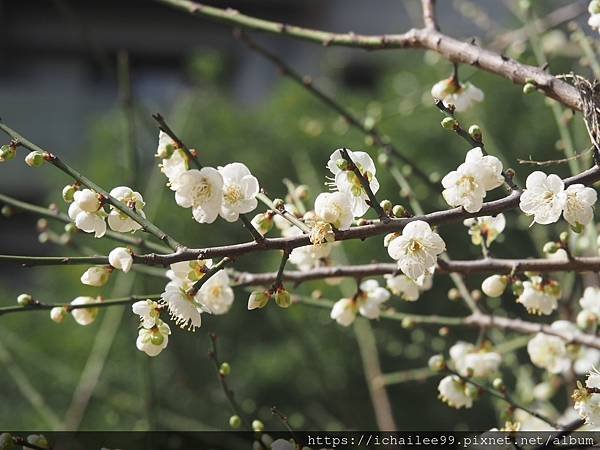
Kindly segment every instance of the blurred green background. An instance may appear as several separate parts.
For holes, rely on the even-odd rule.
[[[384,374],[424,368],[431,354],[446,351],[457,339],[477,340],[476,331],[453,329],[443,338],[436,327],[404,328],[400,322],[381,320],[343,329],[330,319],[328,309],[298,304],[285,311],[272,304],[262,310],[246,311],[248,291],[237,288],[235,305],[226,316],[205,316],[202,327],[192,334],[174,327],[168,348],[153,360],[135,349],[137,319],[128,308],[104,308],[93,325],[82,327],[68,319],[61,326],[50,321],[47,312],[9,315],[0,319],[0,426],[9,429],[147,430],[152,429],[191,430],[226,429],[231,412],[208,356],[209,331],[219,335],[220,357],[233,366],[229,381],[246,415],[265,421],[267,428],[281,429],[281,423],[269,411],[275,404],[297,429],[373,429],[376,425],[357,340],[375,336]],[[215,166],[235,161],[244,162],[272,198],[286,195],[283,177],[310,187],[309,208],[317,194],[324,190],[325,165],[332,151],[341,146],[369,152],[376,160],[378,152],[371,143],[308,93],[287,79],[276,79],[269,93],[250,105],[236,100],[229,79],[236,63],[219,51],[203,48],[188,53],[179,70],[187,85],[159,110],[187,144],[199,150],[203,164]],[[442,116],[431,102],[430,86],[451,73],[451,65],[430,52],[402,51],[363,53],[331,49],[312,72],[315,82],[356,114],[375,123],[401,151],[437,180],[462,162],[468,147],[460,138],[438,126]],[[192,248],[246,241],[249,237],[239,223],[197,224],[189,211],[177,207],[153,158],[158,134],[150,115],[158,109],[136,91],[136,58],[132,58],[132,71],[138,162],[133,179],[126,152],[125,116],[118,100],[103,112],[88,116],[86,130],[67,151],[75,166],[106,189],[126,183],[144,194],[148,212],[161,227]],[[460,75],[485,91],[485,101],[459,117],[462,125],[480,124],[488,150],[516,170],[519,184],[534,167],[517,165],[516,158],[550,159],[564,157],[553,110],[540,94],[524,96],[517,85],[461,66]],[[19,269],[5,264],[0,272],[0,305],[12,305],[21,291],[48,302],[67,302],[80,295],[101,295],[107,298],[134,293],[160,293],[166,281],[143,274],[113,276],[110,284],[97,290],[80,284],[81,266]],[[399,429],[486,429],[499,424],[503,406],[484,398],[468,411],[451,410],[437,399],[437,376],[391,384],[386,388]],[[77,249],[37,243],[36,217],[20,213],[0,219],[1,253],[58,255],[77,254]],[[504,238],[491,249],[496,256],[524,257],[538,254],[543,243],[565,229],[564,225],[528,229],[529,221],[509,211]],[[66,211],[59,192],[70,180],[51,168],[26,169],[21,157],[0,167],[0,180],[16,167],[27,181],[29,197],[44,205],[53,202]],[[463,315],[469,313],[462,303],[448,300],[447,291],[452,285],[447,276],[436,276],[434,287],[413,304],[393,297],[387,304],[396,310],[424,314]],[[577,61],[581,50],[564,31],[542,34],[553,74],[575,70],[590,76],[590,70]],[[390,260],[379,236],[363,242],[345,242],[334,253],[334,260],[356,264]],[[505,381],[528,397],[530,374],[539,380],[542,372],[518,364],[528,359],[521,346],[506,357]],[[461,223],[441,228],[452,259],[480,257]],[[276,271],[280,256],[275,252],[240,258],[235,265],[236,270]],[[560,108],[555,111],[570,134],[577,152],[590,145],[581,120]],[[316,288],[328,299],[337,300],[344,289],[354,290],[354,281],[346,280],[340,287],[312,281],[290,291],[308,297]],[[386,167],[378,164],[379,196],[409,206]],[[405,171],[426,212],[444,208],[441,197]],[[508,293],[502,300],[481,300],[487,310],[525,318],[526,314]],[[104,255],[115,245],[80,234],[74,240],[78,246]],[[507,49],[524,62],[538,64],[526,44]],[[542,14],[565,2],[537,2],[536,13]],[[19,198],[20,191],[13,183],[2,182],[2,192]],[[496,343],[517,337],[491,331],[487,337]],[[471,289],[477,289],[482,278],[474,275],[466,281]],[[552,171],[567,176],[569,167],[557,166]],[[61,224],[50,223],[51,231],[63,233]],[[26,122],[17,129],[28,137]],[[519,27],[515,17],[504,26]],[[11,113],[0,110],[9,125]]]

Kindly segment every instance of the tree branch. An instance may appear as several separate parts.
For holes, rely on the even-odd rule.
[[[336,33],[300,27],[261,19],[245,15],[236,10],[213,7],[187,0],[154,0],[196,16],[202,16],[220,22],[254,30],[308,41],[327,46],[333,45],[373,50],[380,49],[407,48],[428,49],[436,52],[446,59],[452,62],[471,65],[522,85],[531,80],[544,94],[573,109],[580,110],[580,96],[576,89],[567,83],[556,78],[538,67],[522,64],[506,56],[481,48],[474,44],[458,40],[431,29],[414,29],[402,34],[366,35],[351,33]]]
[[[439,25],[437,24],[437,20],[435,6],[436,0],[421,0],[423,13],[423,19],[425,28],[433,30],[439,30]]]

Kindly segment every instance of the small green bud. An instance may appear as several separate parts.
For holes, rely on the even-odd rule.
[[[48,229],[48,221],[49,220],[42,218],[36,222],[36,229],[41,232],[42,231],[44,231]]]
[[[462,298],[462,297],[459,290],[456,288],[451,288],[450,290],[449,288],[447,295],[449,300],[454,301],[456,301]]]
[[[443,355],[439,354],[438,354],[431,356],[428,361],[428,365],[430,369],[434,372],[439,372],[443,371],[446,367],[445,359],[444,359]]]
[[[402,319],[401,324],[402,328],[406,329],[410,329],[414,327],[415,325],[414,321],[410,318],[408,317],[406,317]]]
[[[5,217],[10,217],[13,215],[14,211],[12,207],[8,205],[4,205],[1,210],[1,214]]]
[[[503,380],[500,378],[495,378],[493,381],[493,385],[494,389],[501,391],[503,390],[505,386]]]
[[[252,423],[252,429],[256,432],[260,432],[264,431],[264,425],[262,421],[255,419]]]
[[[74,199],[74,194],[77,190],[75,186],[73,185],[68,185],[63,188],[62,193],[63,200],[67,203],[72,203]]]
[[[8,433],[4,433],[0,434],[0,450],[11,450],[15,449],[15,444],[12,436]]]
[[[514,295],[518,297],[519,296],[522,294],[524,289],[522,281],[518,280],[517,280],[512,283],[512,290]]]
[[[519,0],[519,7],[524,11],[528,11],[531,7],[531,0]]]
[[[532,83],[526,83],[523,87],[523,93],[527,95],[528,95],[536,91],[536,85]]]
[[[265,307],[271,297],[269,293],[265,291],[255,291],[250,294],[247,306],[248,310],[259,309]]]
[[[590,2],[588,6],[588,10],[591,15],[600,14],[600,2],[596,0],[594,0]]]
[[[341,158],[336,161],[336,165],[339,169],[344,171],[347,170],[348,170],[349,166],[348,160]]]
[[[33,303],[33,299],[31,295],[23,293],[24,294],[20,294],[17,298],[17,303],[21,306],[27,306]]]
[[[11,145],[4,145],[0,147],[0,162],[3,162],[11,160],[16,156],[16,147]]]
[[[157,346],[161,345],[164,341],[164,337],[157,328],[156,330],[152,332],[151,338],[150,340],[152,344],[153,345]]]
[[[400,205],[394,205],[392,209],[392,213],[394,217],[400,218],[405,216],[406,214],[406,210],[404,206]]]
[[[64,228],[65,232],[69,234],[74,234],[77,232],[77,228],[75,224],[73,223],[69,223],[64,226]]]
[[[392,210],[393,206],[391,201],[386,199],[380,202],[380,205],[384,212],[389,215]]]
[[[449,130],[453,130],[458,126],[458,122],[455,119],[451,117],[445,117],[441,122],[441,126],[445,129]]]
[[[68,314],[68,313],[64,307],[53,307],[50,312],[50,316],[51,320],[58,324],[62,323]]]
[[[482,141],[482,133],[481,129],[478,125],[474,124],[469,127],[468,132],[469,134],[475,141],[480,142]]]
[[[568,240],[569,236],[569,233],[566,231],[564,231],[560,233],[559,238],[560,242],[564,244],[566,244]]]
[[[241,418],[237,415],[232,415],[229,420],[229,424],[231,428],[236,429],[240,427],[241,425]]]
[[[274,208],[279,209],[283,208],[285,204],[284,200],[280,199],[281,198],[277,198],[273,200],[273,202]]]
[[[38,167],[44,164],[45,162],[45,158],[46,154],[45,152],[37,151],[32,151],[26,156],[25,161],[26,164],[31,167]]]
[[[288,291],[284,289],[279,289],[274,295],[275,302],[276,302],[278,306],[284,308],[288,308],[291,304],[291,297]]]
[[[543,252],[547,254],[553,254],[555,253],[561,248],[559,244],[555,242],[546,242],[543,247]]]
[[[220,366],[219,371],[220,375],[225,376],[229,375],[231,371],[231,367],[229,363],[225,362],[223,362]]]

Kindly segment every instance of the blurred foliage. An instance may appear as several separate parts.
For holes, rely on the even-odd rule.
[[[17,314],[1,318],[0,342],[12,360],[11,367],[18,366],[52,413],[62,421],[71,401],[92,347],[114,340],[80,427],[84,429],[226,429],[231,412],[207,355],[209,331],[219,335],[220,356],[233,367],[229,380],[246,414],[262,419],[270,429],[282,427],[269,411],[273,404],[289,415],[293,427],[308,429],[375,428],[375,423],[355,334],[329,320],[329,310],[299,305],[283,311],[271,303],[265,310],[246,311],[247,291],[236,289],[236,301],[229,315],[206,318],[196,334],[175,328],[167,350],[152,360],[135,349],[137,319],[131,314],[109,316],[111,320],[122,320],[113,337],[104,310],[94,324],[84,328],[71,321],[56,326],[45,313]],[[227,68],[219,55],[198,53],[186,65],[191,89],[173,102],[173,108],[164,114],[186,143],[198,150],[203,164],[216,166],[239,160],[248,165],[271,197],[284,197],[283,177],[311,188],[310,203],[324,187],[325,165],[332,150],[342,146],[377,153],[359,133],[296,85],[282,78],[259,105],[241,106],[229,96],[229,86],[222,81]],[[401,151],[438,179],[461,162],[468,147],[460,138],[438,126],[442,116],[433,105],[428,92],[433,83],[451,72],[450,64],[427,52],[353,54],[353,60],[331,60],[316,82],[359,115],[370,119],[390,137]],[[526,96],[508,81],[464,67],[460,74],[486,92],[485,102],[458,118],[466,128],[473,123],[481,125],[488,151],[501,157],[507,166],[517,169],[520,184],[534,167],[517,165],[516,158],[550,159],[563,157],[557,146],[558,132],[551,112],[541,95]],[[156,133],[142,98],[137,100],[140,165],[136,189],[144,192],[148,207],[158,224],[191,247],[240,242],[249,238],[239,223],[196,224],[189,211],[178,208],[153,159]],[[408,429],[490,428],[500,422],[486,397],[468,411],[454,411],[437,400],[437,376],[427,380],[389,386],[389,393],[398,427]],[[429,355],[445,350],[459,338],[475,340],[477,332],[453,330],[443,339],[435,327],[404,329],[398,321],[372,321],[385,373],[425,366]],[[66,301],[83,294],[110,296],[124,286],[116,279],[100,291],[78,283],[83,267],[49,267],[17,271],[3,268],[0,289],[3,304],[11,304],[19,286],[46,301]],[[118,110],[92,121],[88,144],[77,166],[104,187],[113,187],[128,177],[123,168],[123,115]],[[17,388],[17,380],[5,368],[0,373],[1,396],[0,421],[5,428],[22,429],[48,428],[50,424],[29,401],[37,394]],[[538,254],[551,229],[535,226],[529,233],[527,221],[509,211],[507,232],[491,250],[498,256],[522,257]],[[398,310],[428,314],[462,315],[468,312],[462,303],[449,301],[446,294],[452,283],[444,276],[437,276],[434,288],[413,305],[394,298],[388,304]],[[389,260],[380,238],[342,244],[346,258],[355,264]],[[462,223],[444,227],[443,234],[452,258],[477,258],[481,251],[472,245]],[[236,263],[237,270],[272,271],[279,265],[276,252],[242,257]],[[426,212],[444,207],[438,194],[432,193],[418,179],[408,178]],[[398,185],[381,165],[377,174],[382,187],[377,197],[402,203]],[[526,315],[507,293],[502,301],[483,300],[484,308],[500,314]],[[311,281],[293,291],[307,296],[317,287],[325,298],[338,299],[341,287]],[[160,293],[165,281],[136,274],[132,292]],[[47,170],[53,185],[45,201],[54,201],[66,210],[59,197],[65,178]],[[102,254],[114,244],[80,235],[75,241]],[[571,126],[578,150],[589,145],[579,118]],[[518,360],[510,356],[505,380],[510,387],[516,384]],[[553,58],[553,72],[570,71],[572,60]],[[74,254],[77,250],[39,245],[39,253]],[[19,218],[35,240],[34,218]],[[503,341],[507,336],[497,331],[487,335],[492,341]],[[474,276],[468,280],[469,287],[476,290],[482,278]],[[520,59],[534,64],[532,56],[526,53]],[[344,281],[343,289],[354,289],[352,281]],[[565,176],[566,165],[552,169]],[[49,225],[60,233],[59,224]]]

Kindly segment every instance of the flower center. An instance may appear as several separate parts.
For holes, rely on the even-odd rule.
[[[210,291],[211,296],[217,298],[221,296],[222,291],[222,287],[220,286],[215,286],[211,288]]]
[[[546,191],[543,196],[543,200],[544,202],[549,203],[553,201],[555,197],[555,195],[554,193],[550,191]]]
[[[476,181],[474,176],[473,176],[467,175],[469,176],[462,176],[458,182],[459,188],[462,192],[462,196],[465,196],[476,189],[477,185]]]
[[[192,193],[195,204],[201,204],[207,201],[211,197],[212,193],[212,187],[210,183],[204,178],[201,182],[194,186]]]
[[[235,204],[243,199],[243,194],[240,186],[236,184],[227,187],[224,194],[224,198],[227,203],[231,204]]]
[[[423,246],[420,241],[416,240],[411,240],[410,244],[408,245],[408,249],[409,253],[414,254],[419,252],[422,251],[423,247]]]

